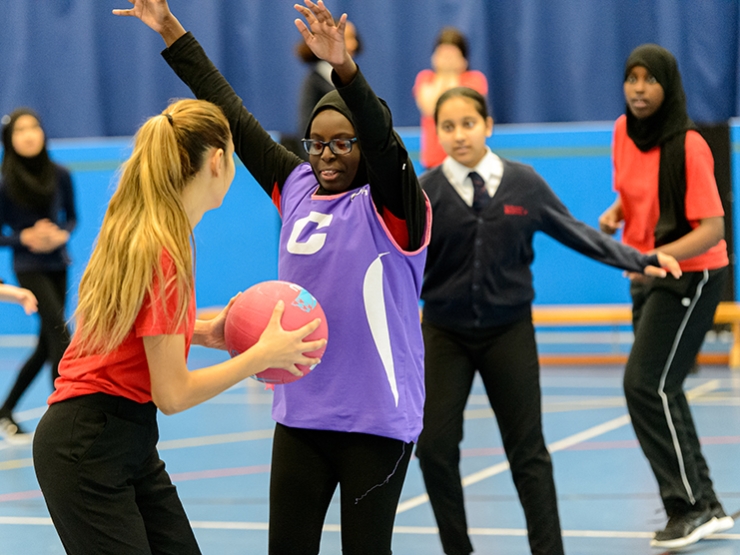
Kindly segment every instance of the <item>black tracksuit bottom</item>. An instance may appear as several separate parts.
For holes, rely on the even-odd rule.
[[[563,553],[563,548],[552,464],[543,435],[541,419],[541,396],[537,350],[531,317],[513,323],[480,331],[450,331],[423,321],[422,326],[425,344],[426,397],[423,429],[417,447],[417,454],[445,553],[449,555],[466,555],[474,551],[468,535],[459,465],[460,459],[460,443],[463,437],[463,413],[476,371],[480,374],[497,421],[515,485],[525,514],[531,551],[535,555],[558,555]]]
[[[633,284],[631,290],[633,301],[633,323],[635,339],[627,364],[624,379],[625,397],[636,435],[657,479],[662,500],[668,515],[680,514],[718,504],[683,387],[684,380],[692,367],[706,335],[713,325],[713,318],[727,279],[727,268],[717,270],[685,273],[679,280],[668,278]]]

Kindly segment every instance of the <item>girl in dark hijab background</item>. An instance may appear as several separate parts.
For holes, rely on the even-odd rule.
[[[634,342],[625,370],[624,391],[635,433],[655,475],[668,519],[665,529],[657,531],[650,545],[666,550],[686,547],[713,533],[729,529],[734,524],[716,497],[682,385],[710,328],[727,279],[728,254],[724,237],[724,214],[714,175],[714,163],[711,151],[689,117],[678,65],[672,54],[658,45],[646,44],[634,49],[626,62],[624,78],[626,113],[615,122],[613,141],[614,186],[618,199],[599,219],[601,230],[612,235],[623,227],[622,241],[643,252],[659,251],[676,257],[684,274],[677,280],[656,280],[638,275],[631,276]]]
[[[9,441],[20,442],[30,440],[30,435],[25,434],[13,417],[12,412],[21,397],[47,361],[51,364],[52,384],[58,375],[58,364],[69,342],[69,332],[65,323],[65,302],[67,287],[67,268],[70,262],[66,245],[76,224],[73,189],[70,173],[64,168],[52,162],[46,148],[46,138],[38,115],[30,109],[21,107],[2,119],[3,154],[0,187],[0,246],[10,246],[13,250],[13,268],[20,286],[31,291],[38,300],[38,311],[41,321],[37,346],[22,367],[13,386],[0,409],[0,436]]]

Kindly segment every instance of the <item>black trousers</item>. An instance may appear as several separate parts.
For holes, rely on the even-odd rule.
[[[158,438],[156,408],[153,403],[139,404],[127,399],[101,394],[92,394],[52,404],[40,421],[34,436],[33,453],[35,471],[52,520],[67,553],[77,555],[194,555],[200,552],[185,512],[156,449]]]
[[[636,435],[657,479],[661,497],[668,515],[685,513],[693,508],[703,508],[718,503],[683,388],[684,380],[692,367],[706,335],[713,325],[714,314],[721,297],[727,277],[726,267],[720,270],[686,273],[677,281],[670,278],[632,285],[634,342],[627,364],[624,379],[625,397]]]
[[[341,497],[341,542],[343,555],[390,555],[393,526],[397,507],[413,446],[398,440],[366,434],[292,428],[277,424],[275,429],[270,480],[269,555],[315,555],[319,553],[322,528],[330,502],[338,484]]]
[[[52,389],[54,381],[58,375],[58,365],[70,341],[70,335],[65,322],[65,302],[67,286],[67,270],[51,272],[18,272],[17,277],[19,284],[33,292],[38,301],[38,312],[41,321],[37,346],[34,351],[21,368],[14,384],[0,410],[7,413],[13,410],[21,397],[41,370],[48,360],[51,368]]]
[[[480,373],[492,408],[496,417],[516,488],[525,514],[531,551],[536,555],[557,555],[563,553],[563,548],[551,459],[544,440],[541,421],[541,393],[539,379],[539,366],[533,326],[530,318],[507,325],[483,331],[463,332],[446,330],[424,322],[422,326],[425,344],[426,398],[423,429],[417,447],[417,454],[445,553],[449,555],[466,555],[474,551],[467,532],[467,525],[459,467],[460,451],[459,445],[463,438],[463,414],[476,371]]]

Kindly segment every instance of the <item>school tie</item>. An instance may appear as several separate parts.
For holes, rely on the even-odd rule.
[[[473,208],[476,212],[480,212],[487,205],[491,198],[488,193],[483,178],[476,172],[470,172],[469,176],[473,184],[474,189]]]

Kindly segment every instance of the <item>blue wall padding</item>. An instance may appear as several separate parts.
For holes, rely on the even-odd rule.
[[[254,181],[242,165],[238,163],[236,178],[221,208],[206,214],[196,230],[197,267],[196,274],[198,307],[223,306],[237,292],[257,282],[276,278],[279,217],[270,199]],[[489,145],[500,155],[532,165],[547,181],[575,216],[596,227],[599,216],[613,201],[610,154],[611,122],[600,123],[496,126]],[[130,138],[115,139],[55,141],[50,146],[52,157],[72,170],[77,197],[79,225],[70,242],[73,264],[70,275],[70,309],[74,303],[78,283],[98,231],[109,198],[115,186],[116,170],[130,151]],[[538,304],[603,303],[629,302],[628,285],[620,270],[599,264],[562,246],[543,234],[537,234],[535,241],[536,258],[533,267]],[[0,303],[0,334],[34,333],[38,319],[24,317],[19,307]],[[740,198],[740,121],[734,119],[731,126],[734,198]],[[399,131],[413,157],[418,155],[418,129],[402,127]],[[0,276],[15,284],[9,249],[0,249]],[[740,219],[735,209],[733,229],[740,229]]]

